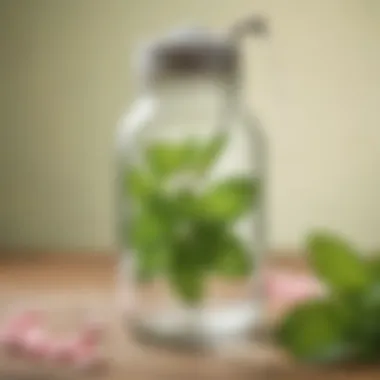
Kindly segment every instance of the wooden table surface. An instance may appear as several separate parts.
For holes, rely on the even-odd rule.
[[[0,263],[0,302],[2,314],[6,313],[12,305],[31,303],[47,309],[53,316],[53,320],[59,320],[65,324],[78,324],[78,311],[86,304],[90,304],[95,310],[109,321],[106,342],[106,354],[110,359],[109,371],[98,374],[97,378],[113,380],[138,380],[153,379],[157,380],[214,379],[233,379],[314,380],[370,380],[380,379],[380,370],[375,368],[342,368],[331,370],[304,368],[287,360],[278,351],[266,344],[230,350],[213,355],[194,355],[164,351],[154,348],[142,347],[133,342],[121,324],[115,301],[115,263],[111,260],[50,260],[23,261]],[[88,378],[83,373],[71,372],[63,368],[52,368],[46,365],[10,359],[2,353],[0,364],[0,379],[30,380],[35,379],[83,379]]]

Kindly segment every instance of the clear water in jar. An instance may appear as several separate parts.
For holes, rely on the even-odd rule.
[[[261,316],[261,307],[256,285],[258,269],[257,223],[261,223],[255,211],[258,206],[260,181],[255,170],[254,142],[248,128],[235,120],[227,120],[234,125],[223,125],[219,119],[222,106],[221,87],[217,85],[211,86],[194,82],[190,85],[167,89],[158,97],[157,110],[152,119],[147,120],[146,126],[141,134],[136,135],[136,142],[129,172],[133,174],[130,181],[140,193],[129,192],[130,215],[127,252],[125,259],[129,275],[126,285],[130,294],[133,308],[129,309],[128,320],[138,338],[151,343],[165,343],[188,348],[212,346],[249,339],[259,323]]]

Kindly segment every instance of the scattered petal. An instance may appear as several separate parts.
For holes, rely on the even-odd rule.
[[[46,359],[51,351],[52,343],[44,330],[38,327],[33,328],[26,332],[24,339],[24,344],[25,350],[28,356],[34,359]]]

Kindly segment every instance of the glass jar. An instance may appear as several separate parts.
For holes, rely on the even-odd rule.
[[[247,30],[262,31],[262,22],[255,17],[224,35],[195,29],[176,32],[151,44],[144,52],[139,66],[142,77],[142,92],[130,111],[121,119],[117,137],[118,177],[118,227],[122,255],[120,268],[121,282],[129,302],[125,317],[131,330],[139,339],[152,343],[173,344],[177,347],[204,347],[245,340],[258,327],[263,309],[260,277],[265,246],[265,145],[259,125],[245,110],[240,98],[238,42]]]

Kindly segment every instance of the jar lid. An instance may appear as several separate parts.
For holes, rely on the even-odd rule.
[[[234,74],[237,68],[238,58],[237,48],[224,35],[210,32],[204,29],[196,28],[178,29],[164,37],[152,42],[148,46],[143,49],[138,69],[143,77],[146,81],[156,81],[171,76],[187,76],[209,74],[223,75],[225,76]]]
[[[138,70],[144,82],[150,83],[173,76],[214,75],[221,76],[226,78],[235,76],[238,72],[240,59],[239,48],[240,39],[247,33],[253,33],[263,35],[266,31],[266,21],[260,17],[256,16],[251,17],[237,23],[226,33],[220,33],[203,28],[196,27],[182,28],[175,30],[163,37],[153,41],[147,46],[143,48],[138,67]]]

